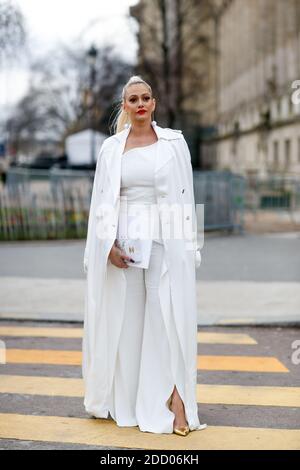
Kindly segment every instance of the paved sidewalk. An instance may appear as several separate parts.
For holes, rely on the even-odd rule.
[[[300,283],[295,283],[274,282],[270,283],[261,282],[215,281],[198,281],[197,289],[198,307],[198,321],[199,325],[237,324],[241,325],[246,324],[250,325],[261,324],[294,324],[300,322]],[[83,321],[85,280],[68,279],[49,279],[1,277],[0,292],[1,304],[0,319],[17,319],[75,321]]]
[[[248,235],[237,235],[207,234],[202,252],[202,264],[197,272],[198,284],[197,289],[199,325],[288,324],[300,323],[300,233],[282,233],[280,234]],[[0,244],[0,258],[2,262],[0,268],[0,319],[22,319],[83,321],[85,275],[82,268],[84,241],[74,241],[7,243]]]

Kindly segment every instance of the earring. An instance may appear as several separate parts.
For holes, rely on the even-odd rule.
[[[152,114],[153,116],[152,124],[154,127],[157,123],[154,119],[154,111]]]

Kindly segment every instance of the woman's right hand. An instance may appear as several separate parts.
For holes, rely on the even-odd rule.
[[[119,248],[114,244],[111,249],[108,257],[113,265],[117,266],[115,267],[123,268],[127,269],[129,267],[125,261],[123,260],[128,260],[129,262],[131,258],[126,255],[124,251]]]

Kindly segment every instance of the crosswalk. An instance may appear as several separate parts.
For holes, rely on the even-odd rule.
[[[209,355],[198,354],[198,372],[201,379],[197,386],[197,398],[199,405],[201,421],[208,423],[208,428],[200,432],[192,432],[184,439],[173,434],[158,435],[139,431],[138,427],[119,427],[111,419],[91,419],[82,411],[80,417],[55,415],[55,401],[78,399],[83,408],[83,382],[81,376],[81,350],[82,328],[71,326],[48,327],[32,326],[0,325],[0,340],[8,345],[5,352],[5,363],[0,365],[0,440],[10,439],[54,443],[132,448],[173,450],[180,449],[300,449],[300,427],[258,427],[251,422],[236,426],[224,424],[225,417],[222,425],[209,425],[210,407],[206,409],[205,422],[201,411],[206,406],[224,406],[227,413],[239,406],[242,413],[250,407],[253,411],[263,413],[273,407],[278,410],[294,410],[299,413],[300,403],[300,387],[273,385],[254,385],[235,383],[224,383],[224,374],[249,374],[254,383],[258,373],[260,377],[289,376],[290,370],[276,357],[260,354],[259,345],[256,339],[247,334],[236,332],[203,331],[198,333],[198,342],[204,345],[222,348],[222,355],[216,353]],[[45,410],[49,411],[49,400],[51,399],[51,413],[42,414],[34,408],[22,412],[17,406],[15,410],[5,410],[5,401],[8,397],[17,403],[22,397],[36,397],[45,402]],[[214,374],[214,383],[204,383],[205,373]],[[72,374],[64,372],[71,369]]]
[[[280,372],[287,373],[288,369],[279,361],[273,357],[264,357],[224,356],[218,356],[198,355],[199,370],[230,370],[241,371],[264,372]],[[63,351],[40,349],[9,349],[6,353],[6,361],[9,365],[10,363],[29,364],[69,365],[80,366],[82,359],[82,355],[80,351]]]
[[[250,405],[300,407],[300,387],[243,386],[227,385],[219,385],[199,384],[197,387],[197,395],[200,403],[213,404],[227,404]],[[0,389],[0,393],[23,394],[51,396],[78,397],[83,397],[83,383],[81,379],[53,377],[39,377],[1,374]]]

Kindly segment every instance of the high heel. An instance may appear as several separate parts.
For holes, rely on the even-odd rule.
[[[186,436],[189,434],[190,430],[188,425],[186,426],[177,428],[173,428],[173,433],[174,433],[181,436]],[[170,411],[172,411],[171,408],[172,400],[172,396],[168,399],[167,404],[167,405]]]
[[[184,426],[186,427],[174,428],[173,431],[174,433],[181,436],[186,436],[188,435],[190,431],[189,426]]]

